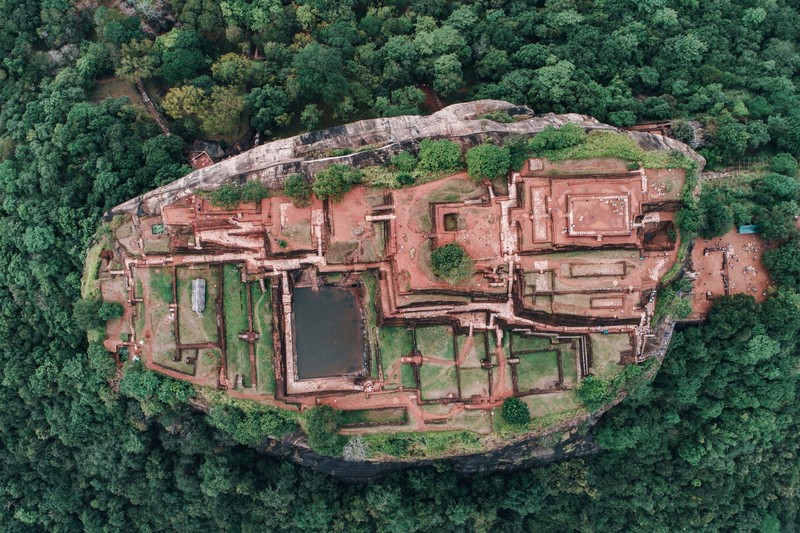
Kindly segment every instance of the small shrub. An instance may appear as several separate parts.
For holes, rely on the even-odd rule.
[[[98,299],[83,299],[76,301],[73,307],[73,318],[77,326],[83,331],[87,331],[102,325],[99,320],[98,313],[102,305],[102,301]]]
[[[119,302],[103,302],[100,306],[97,313],[98,318],[103,321],[113,320],[121,318],[124,314],[124,307]]]
[[[503,402],[501,413],[506,422],[510,424],[519,425],[529,424],[530,420],[530,413],[527,403],[516,397],[510,397]]]
[[[401,187],[405,187],[414,185],[416,181],[414,177],[411,173],[405,172],[400,172],[396,177],[397,182]]]
[[[288,243],[286,240],[280,239],[276,242],[278,242],[279,247],[283,249],[284,248],[288,247]]]
[[[208,194],[208,198],[211,204],[217,206],[225,208],[230,208],[236,206],[240,201],[241,196],[240,195],[239,188],[233,185],[223,185],[215,190]]]
[[[672,126],[670,133],[670,136],[686,144],[689,144],[694,141],[695,134],[694,133],[694,128],[688,123],[684,121],[676,121]]]
[[[574,146],[579,145],[585,142],[587,136],[585,131],[579,126],[575,124],[569,123],[558,129],[552,126],[548,126],[530,141],[530,148],[536,151],[553,150],[558,150]]]
[[[211,204],[220,207],[227,209],[231,209],[244,202],[259,202],[264,198],[269,197],[269,190],[262,182],[255,180],[251,180],[240,186],[228,184],[222,186],[208,194],[208,198]]]
[[[342,456],[345,461],[362,461],[366,459],[368,455],[368,446],[362,437],[356,436],[349,439],[343,449]]]
[[[490,144],[484,144],[479,146],[474,147],[467,152],[466,157],[468,174],[474,181],[491,180],[505,176],[508,172],[510,168],[510,154],[509,149]]]
[[[338,434],[337,432],[341,423],[341,412],[329,406],[322,405],[306,411],[304,417],[304,428],[307,435],[309,444],[313,450],[322,455],[335,456],[341,456],[347,439],[343,436]]]
[[[344,194],[350,190],[353,185],[360,183],[362,179],[362,175],[360,171],[351,167],[343,165],[333,164],[328,167],[324,170],[318,173],[312,186],[312,190],[317,197],[321,199],[325,199],[329,198],[335,201],[340,201]]]
[[[472,267],[472,262],[463,247],[456,243],[451,243],[437,248],[431,254],[432,267],[435,274],[439,277],[454,282],[465,278],[471,273]]]
[[[263,199],[269,197],[269,189],[261,182],[257,180],[250,180],[240,187],[241,202],[251,202],[258,203]]]
[[[309,199],[311,194],[311,188],[306,181],[303,175],[299,174],[293,174],[286,179],[284,186],[284,191],[286,195],[292,199],[295,204],[302,205],[306,203]]]
[[[463,168],[462,155],[461,148],[455,142],[448,140],[443,140],[433,141],[429,139],[425,139],[420,143],[419,160],[419,169],[435,172],[456,171]]]
[[[395,167],[400,171],[409,173],[415,170],[417,166],[417,161],[415,157],[406,151],[402,151],[397,154],[391,158],[391,164]]]
[[[773,157],[770,164],[770,171],[787,176],[796,176],[798,169],[798,162],[791,154],[785,153],[780,153]]]
[[[614,393],[611,389],[609,382],[601,378],[596,377],[592,375],[588,375],[582,380],[577,389],[578,398],[582,401],[589,411],[595,411],[614,399]]]
[[[503,111],[495,111],[480,116],[479,118],[489,120],[500,123],[510,123],[514,122],[514,118],[507,113]]]

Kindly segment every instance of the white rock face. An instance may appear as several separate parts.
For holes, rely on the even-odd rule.
[[[448,138],[459,143],[466,149],[490,139],[498,140],[513,134],[533,135],[550,125],[559,127],[567,123],[575,123],[588,130],[621,131],[591,117],[577,114],[550,114],[534,116],[530,108],[496,100],[479,100],[449,106],[429,116],[405,116],[365,120],[267,143],[208,167],[197,170],[167,185],[130,200],[110,210],[109,216],[128,213],[159,214],[162,208],[180,198],[202,190],[211,190],[225,183],[242,183],[251,179],[258,179],[271,188],[281,188],[286,177],[300,172],[312,180],[316,173],[333,163],[353,165],[359,167],[386,163],[402,149],[416,154],[420,140],[427,138]],[[696,159],[700,157],[678,141],[648,134],[630,134],[644,147],[650,149],[680,149]],[[503,111],[522,120],[509,123],[499,123],[478,117],[495,111]],[[367,147],[364,151],[337,157],[324,157],[332,150],[346,148],[356,150]]]

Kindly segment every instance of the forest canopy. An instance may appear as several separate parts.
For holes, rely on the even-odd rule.
[[[797,340],[800,333],[800,274],[793,216],[797,214],[796,158],[800,156],[800,96],[797,92],[800,14],[792,2],[628,2],[428,1],[128,0],[110,5],[62,0],[0,0],[0,398],[1,530],[6,531],[196,531],[200,530],[285,531],[793,531],[798,521],[800,414],[797,399]],[[230,404],[205,416],[189,406],[194,389],[129,364],[121,383],[106,349],[85,337],[101,308],[72,310],[81,297],[80,281],[86,251],[105,209],[188,173],[182,150],[195,139],[219,140],[231,147],[246,130],[277,137],[368,116],[386,116],[429,111],[441,102],[498,97],[543,112],[583,112],[615,125],[677,120],[674,135],[693,141],[695,119],[704,128],[703,154],[712,166],[772,159],[772,176],[744,191],[710,190],[697,199],[695,230],[716,234],[734,223],[755,221],[769,228],[775,249],[764,257],[780,289],[760,306],[749,297],[722,298],[706,323],[677,332],[658,376],[635,390],[593,430],[602,452],[512,474],[484,474],[462,479],[443,465],[393,474],[370,484],[347,484],[259,453],[255,447],[264,433],[293,432],[297,421]],[[429,144],[423,168],[461,168],[463,161],[448,144]],[[145,110],[132,84],[140,81],[170,122],[167,137]],[[325,193],[335,198],[358,179],[336,169]],[[307,419],[322,439],[335,422],[322,412]],[[297,199],[303,200],[308,190],[295,182]]]

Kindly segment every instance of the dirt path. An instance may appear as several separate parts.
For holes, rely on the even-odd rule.
[[[497,368],[498,376],[498,387],[492,391],[492,398],[503,398],[508,396],[505,377],[506,377],[507,363],[502,345],[496,348],[496,355],[498,364]]]

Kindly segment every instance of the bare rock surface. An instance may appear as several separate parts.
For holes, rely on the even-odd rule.
[[[496,141],[513,134],[534,135],[550,125],[559,127],[567,123],[575,123],[587,130],[622,131],[586,115],[574,114],[554,114],[534,115],[530,108],[498,100],[478,100],[451,105],[429,116],[405,116],[364,120],[266,143],[243,153],[205,168],[197,170],[171,183],[120,204],[108,212],[107,216],[130,213],[157,215],[165,205],[198,191],[212,190],[225,183],[240,184],[251,179],[258,179],[270,188],[282,188],[284,180],[290,175],[300,173],[311,179],[320,171],[334,163],[362,167],[388,163],[393,155],[404,150],[416,154],[420,141],[426,138],[447,138],[459,143],[466,149],[491,139]],[[704,160],[683,143],[666,137],[646,133],[628,132],[643,148],[651,150],[680,150],[704,166]],[[516,118],[512,123],[500,123],[480,117],[492,112],[504,112]],[[350,149],[355,153],[332,157],[327,155],[337,149]]]
[[[449,138],[468,148],[490,138],[497,139],[513,134],[536,134],[550,124],[557,127],[570,122],[591,130],[618,131],[590,117],[577,114],[554,115],[550,114],[535,116],[529,108],[497,100],[480,100],[471,102],[451,105],[429,116],[405,116],[365,120],[270,142],[208,167],[193,172],[167,185],[130,200],[112,209],[110,215],[137,212],[151,214],[160,213],[162,207],[199,190],[211,190],[225,183],[241,183],[249,179],[258,179],[270,187],[279,188],[287,176],[298,172],[310,177],[332,163],[353,165],[359,167],[385,163],[397,152],[407,150],[416,153],[419,141],[426,138]],[[478,117],[496,111],[503,111],[522,120],[509,123],[499,123]],[[330,151],[345,148],[364,151],[337,157],[324,157]]]

